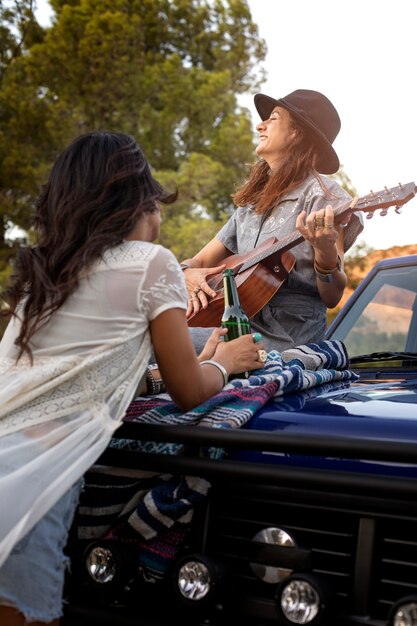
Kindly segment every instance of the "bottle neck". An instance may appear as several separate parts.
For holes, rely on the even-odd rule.
[[[234,277],[232,274],[224,274],[224,300],[225,308],[240,306],[238,293]]]

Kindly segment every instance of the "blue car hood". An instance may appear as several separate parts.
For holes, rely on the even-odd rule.
[[[398,439],[417,442],[417,377],[413,379],[403,380],[394,379],[336,383],[322,385],[303,392],[288,394],[272,399],[248,423],[245,428],[249,429],[275,432],[282,431],[303,435],[308,434],[331,436],[342,436],[385,439],[389,440]],[[299,466],[330,467],[336,469],[395,474],[403,474],[405,466],[393,463],[366,462],[347,459],[338,459],[322,457],[312,457],[282,453],[246,451],[238,454],[239,458],[255,462],[259,461],[276,464],[287,464]],[[417,476],[417,468],[404,472],[409,475]]]
[[[403,381],[391,380],[364,382],[326,384],[306,391],[288,394],[273,399],[248,422],[247,428],[259,430],[282,430],[329,434],[344,434],[352,436],[367,434],[376,436],[400,438],[401,434],[413,433],[417,442],[417,378]]]

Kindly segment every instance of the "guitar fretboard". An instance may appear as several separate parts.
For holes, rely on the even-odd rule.
[[[372,212],[379,208],[383,208],[382,215],[387,213],[387,207],[394,206],[398,209],[402,205],[412,198],[416,193],[416,186],[414,182],[404,184],[390,189],[386,188],[376,193],[372,192],[369,194],[360,198],[350,198],[348,202],[338,207],[334,208],[334,217],[337,218],[348,212],[354,212],[359,211],[368,212],[368,217],[372,217]],[[304,241],[304,237],[297,230],[269,247],[267,250],[262,250],[256,255],[252,256],[238,268],[239,273],[259,263],[264,259],[276,253],[282,253]]]

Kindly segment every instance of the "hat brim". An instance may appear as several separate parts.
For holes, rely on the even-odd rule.
[[[279,106],[284,108],[288,111],[311,131],[313,132],[315,142],[319,150],[319,158],[316,165],[318,173],[327,174],[334,174],[340,169],[340,162],[336,152],[331,144],[319,128],[312,122],[298,109],[282,99],[275,99],[267,95],[258,93],[254,97],[255,106],[262,120],[267,119],[275,107]]]

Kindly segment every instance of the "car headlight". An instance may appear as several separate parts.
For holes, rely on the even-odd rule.
[[[204,555],[194,554],[180,560],[174,570],[173,579],[175,589],[181,600],[194,604],[203,604],[210,603],[218,593],[220,583],[223,578],[223,568],[220,564]]]
[[[400,600],[392,609],[390,613],[389,626],[417,626],[417,596],[409,596]]]
[[[324,583],[314,576],[307,574],[293,574],[282,582],[279,586],[276,597],[276,604],[280,623],[286,624],[308,624],[312,626],[321,623],[325,616],[329,613],[332,601],[332,597],[328,588]]]
[[[90,581],[97,585],[106,585],[118,586],[126,584],[138,575],[138,553],[134,546],[128,543],[124,544],[120,542],[112,540],[99,540],[89,544],[84,552],[84,569],[87,574]]]
[[[277,546],[293,548],[297,545],[292,536],[286,531],[280,528],[274,527],[268,527],[258,532],[252,539],[252,541]],[[251,562],[250,565],[255,575],[262,580],[267,583],[275,584],[280,582],[291,574],[293,570],[285,568]]]

